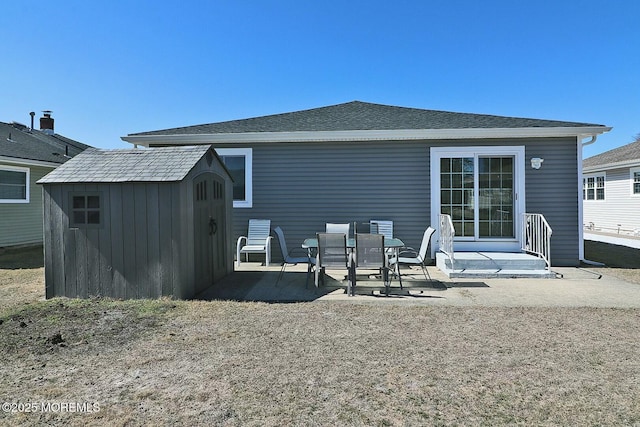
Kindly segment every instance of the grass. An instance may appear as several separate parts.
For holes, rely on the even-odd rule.
[[[98,413],[0,413],[0,424],[25,425],[214,425],[237,426],[327,425],[397,426],[401,425],[640,425],[640,371],[637,356],[640,352],[640,310],[621,309],[403,307],[387,305],[328,302],[288,304],[243,303],[228,301],[134,301],[53,299],[43,302],[42,267],[5,269],[0,256],[0,399],[10,402],[98,402]],[[39,296],[32,298],[32,275],[40,273]],[[9,281],[23,276],[26,284]],[[7,301],[16,296],[23,304]]]

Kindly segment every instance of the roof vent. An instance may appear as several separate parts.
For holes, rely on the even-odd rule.
[[[43,117],[40,118],[40,130],[44,132],[45,133],[52,135],[54,134],[54,120],[51,116],[52,111],[50,110],[44,110],[43,113]]]

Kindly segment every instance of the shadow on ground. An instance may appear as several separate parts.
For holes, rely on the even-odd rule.
[[[40,268],[44,266],[44,260],[43,245],[37,245],[35,246],[16,248],[0,248],[0,269],[8,269],[12,270],[19,269],[29,269]]]
[[[237,271],[229,275],[201,294],[195,299],[210,300],[255,301],[276,303],[313,301],[334,291],[335,287],[326,287],[316,288],[313,281],[313,277],[309,277],[306,285],[307,276],[306,272],[287,272],[278,283],[278,271]]]
[[[223,300],[280,303],[314,301],[330,294],[341,295],[346,294],[347,282],[340,277],[332,276],[326,276],[324,285],[316,288],[312,274],[309,278],[306,272],[287,271],[278,282],[278,271],[258,269],[257,270],[235,271],[195,298],[202,300]],[[413,278],[409,276],[403,279],[402,289],[397,280],[392,281],[388,294],[380,280],[358,280],[355,290],[356,295],[370,295],[383,298],[411,297],[420,298],[441,298],[441,296],[434,296],[433,292],[443,292],[452,287],[489,287],[485,282],[444,282],[437,280],[430,281]]]

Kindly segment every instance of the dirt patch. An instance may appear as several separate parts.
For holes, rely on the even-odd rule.
[[[165,318],[164,313],[177,308],[177,303],[165,300],[132,302],[133,301],[113,301],[104,299],[80,300],[55,298],[51,300],[30,304],[21,309],[0,318],[0,329],[5,355],[15,354],[22,355],[26,352],[35,355],[55,352],[65,347],[69,351],[89,351],[115,345],[120,346],[132,342],[144,333],[151,333]]]

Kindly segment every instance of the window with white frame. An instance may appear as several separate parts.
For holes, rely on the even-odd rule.
[[[636,168],[632,168],[630,171],[631,177],[631,183],[632,187],[631,190],[631,194],[635,196],[640,196],[640,167]]]
[[[587,175],[583,177],[583,200],[605,200],[605,174],[595,174],[591,175]]]
[[[30,172],[29,168],[6,166],[0,166],[0,203],[29,203],[29,192]]]
[[[252,148],[217,148],[216,151],[229,171],[234,181],[233,186],[233,208],[248,208],[252,207]]]

